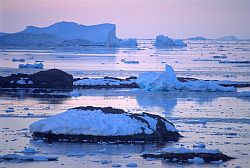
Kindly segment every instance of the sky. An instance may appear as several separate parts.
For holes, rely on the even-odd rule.
[[[234,35],[240,38],[250,38],[250,0],[0,0],[0,32],[7,32],[11,33],[21,31],[27,26],[31,25],[40,27],[44,27],[57,22],[64,21],[71,21],[86,25],[90,25],[104,23],[112,23],[116,24],[117,37],[122,38],[154,38],[158,35],[162,34],[174,38],[185,38],[197,36],[202,36],[210,38],[215,38],[227,35]]]

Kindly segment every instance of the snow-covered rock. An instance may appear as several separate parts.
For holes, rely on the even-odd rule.
[[[158,72],[160,73],[152,72],[148,72],[139,74],[139,76],[136,81],[140,88],[147,90],[169,91],[208,91],[212,92],[217,91],[229,92],[236,91],[236,88],[232,87],[227,87],[221,86],[215,81],[194,80],[189,80],[185,82],[178,81],[176,75],[173,69],[170,65],[166,65],[165,70],[164,72]]]
[[[55,115],[50,117],[33,123],[29,127],[34,136],[38,137],[53,138],[53,140],[68,139],[70,142],[75,140],[80,141],[87,140],[96,142],[103,141],[135,141],[139,140],[152,141],[162,141],[172,139],[176,139],[176,137],[180,136],[177,131],[173,124],[169,122],[165,119],[159,116],[146,113],[138,114],[127,113],[120,109],[114,109],[110,107],[103,108],[97,107],[88,106],[86,107],[79,107],[70,109],[63,113]]]
[[[103,78],[86,78],[78,80],[73,83],[74,86],[77,86],[83,88],[116,88],[121,87],[126,88],[124,87],[131,88],[136,87],[136,79],[132,77],[124,79],[109,77],[105,77]]]
[[[186,44],[181,40],[174,40],[168,37],[169,36],[160,35],[158,37],[157,35],[154,45],[157,46],[161,47],[174,46],[186,46]]]
[[[21,69],[30,69],[28,68],[35,69],[43,69],[44,65],[41,63],[36,63],[32,64],[20,64],[19,67]]]

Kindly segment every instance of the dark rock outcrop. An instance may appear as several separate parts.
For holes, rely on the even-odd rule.
[[[61,70],[57,69],[49,69],[51,70],[41,71],[30,75],[28,74],[13,74],[9,76],[5,77],[0,76],[0,88],[49,88],[60,89],[58,88],[64,89],[68,89],[73,88],[73,76]]]

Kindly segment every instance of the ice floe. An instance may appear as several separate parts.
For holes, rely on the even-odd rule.
[[[0,160],[7,161],[15,160],[16,161],[22,161],[20,162],[25,161],[57,161],[58,159],[58,157],[52,156],[45,156],[25,155],[12,154],[9,154],[5,155],[0,155]]]
[[[36,63],[32,64],[20,64],[19,67],[21,69],[30,69],[28,68],[35,69],[43,69],[44,65],[41,63]]]
[[[14,58],[13,57],[12,62],[25,62],[25,59],[21,58],[20,59]]]
[[[148,72],[139,74],[139,76],[136,81],[140,88],[147,90],[170,91],[201,91],[203,92],[208,91],[213,92],[217,91],[228,92],[232,92],[236,91],[236,88],[232,87],[227,87],[221,86],[215,81],[195,80],[189,80],[185,82],[180,82],[177,78],[175,73],[173,69],[170,65],[166,65],[165,70],[164,72],[158,72],[160,73],[154,72]]]

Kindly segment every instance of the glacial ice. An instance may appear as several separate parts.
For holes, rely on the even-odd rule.
[[[182,82],[178,81],[175,73],[173,69],[170,65],[166,65],[165,70],[164,72],[147,72],[139,74],[139,75],[136,81],[140,88],[147,90],[166,91],[198,91],[203,92],[207,91],[212,92],[218,91],[227,92],[232,92],[236,91],[236,88],[232,87],[227,87],[221,86],[215,81],[194,80],[185,82]]]
[[[137,46],[137,39],[130,39],[122,40],[116,37],[116,25],[108,23],[88,26],[72,22],[68,22],[62,21],[64,22],[59,22],[46,27],[39,27],[29,26],[23,31],[11,34],[5,35],[0,38],[0,46],[65,46],[63,47],[72,46],[98,46],[119,47],[133,47]]]

